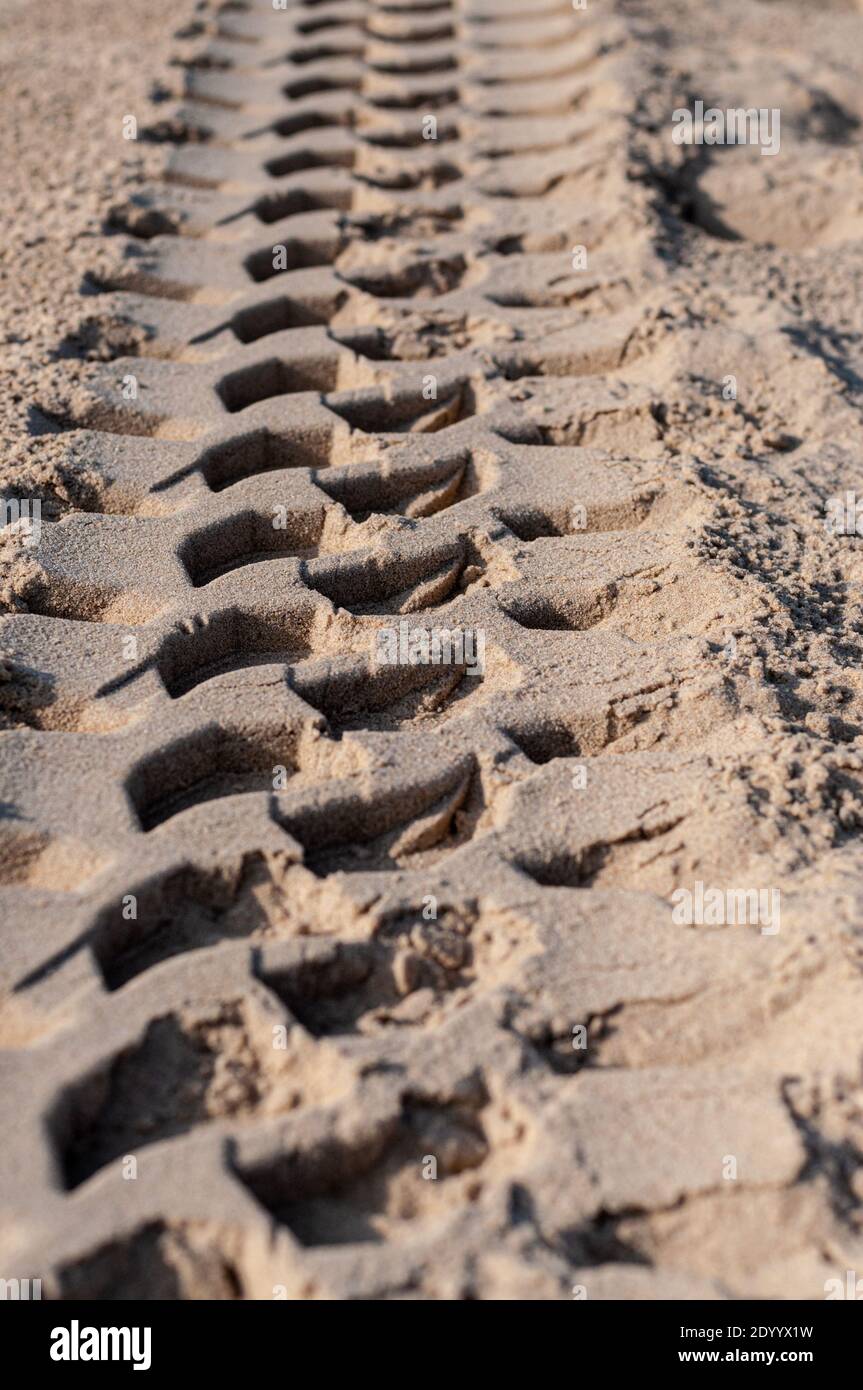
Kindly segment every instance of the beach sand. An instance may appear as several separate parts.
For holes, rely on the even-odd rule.
[[[202,1299],[815,1299],[863,1262],[863,888],[863,608],[855,490],[863,488],[863,11],[853,4],[617,1],[577,11],[560,0],[326,0],[320,4],[0,3],[4,199],[0,211],[0,486],[29,522],[0,536],[0,1276],[42,1278],[46,1297]],[[747,144],[675,143],[674,111],[762,111]]]

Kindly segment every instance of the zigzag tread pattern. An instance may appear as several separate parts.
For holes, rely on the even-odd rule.
[[[60,425],[105,481],[91,509],[46,525],[27,611],[0,618],[2,645],[32,676],[4,695],[2,873],[4,1102],[15,1116],[2,1185],[3,1209],[26,1214],[13,1255],[57,1297],[319,1298],[567,1297],[574,1282],[628,1296],[674,1297],[694,1283],[663,1246],[662,1217],[728,1211],[717,1155],[734,1152],[748,1175],[731,1217],[745,1225],[749,1190],[791,1183],[801,1167],[800,1139],[772,1079],[722,1061],[723,1038],[702,1021],[702,1003],[728,993],[730,1015],[747,1019],[771,969],[783,973],[789,998],[818,972],[783,940],[770,958],[744,933],[733,944],[671,929],[664,892],[683,824],[707,813],[688,773],[736,711],[722,676],[705,663],[712,612],[732,605],[686,538],[703,528],[710,508],[695,474],[663,447],[663,405],[651,381],[650,295],[670,272],[655,251],[655,210],[628,166],[633,35],[625,21],[548,0],[295,0],[285,10],[228,4],[187,69],[164,178],[111,214],[125,257],[102,295],[135,330],[136,353],[95,368],[89,394]],[[379,664],[372,656],[379,631],[483,632],[485,665]],[[590,1035],[587,1055],[571,1045],[576,1024]],[[663,983],[674,961],[677,998]],[[706,1275],[695,1287],[725,1296]]]

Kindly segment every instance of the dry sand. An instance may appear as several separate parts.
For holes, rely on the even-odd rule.
[[[42,501],[41,535],[2,537],[0,932],[0,1276],[41,1278],[48,1297],[478,1299],[824,1298],[825,1281],[863,1267],[863,1124],[860,831],[863,824],[863,597],[858,539],[824,525],[830,500],[863,489],[860,436],[863,395],[863,13],[853,4],[597,2],[578,12],[562,0],[327,0],[316,4],[2,3],[3,150],[11,188],[2,205],[2,496]],[[671,112],[696,102],[781,111],[781,147],[674,144]],[[375,661],[380,631],[481,633],[484,670]],[[680,920],[681,893],[746,891],[746,920]]]

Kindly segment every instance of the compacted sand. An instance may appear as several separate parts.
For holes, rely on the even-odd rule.
[[[863,593],[855,491],[863,488],[863,12],[852,3],[592,1],[584,12],[561,0],[250,0],[250,4],[0,0],[3,159],[1,481],[5,503],[40,503],[39,529],[0,535],[0,1135],[0,1277],[39,1277],[49,1298],[646,1299],[823,1298],[831,1280],[863,1266],[863,854]],[[674,143],[673,112],[696,105],[781,113],[780,146]],[[447,662],[410,661],[443,629],[474,645]]]

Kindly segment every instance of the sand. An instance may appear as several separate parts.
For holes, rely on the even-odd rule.
[[[41,503],[40,529],[0,539],[0,1049],[0,1277],[40,1278],[49,1298],[304,1299],[816,1299],[863,1260],[863,1084],[860,1061],[863,777],[862,607],[856,526],[863,349],[862,8],[851,4],[611,2],[576,12],[561,0],[203,4],[6,4],[0,10],[9,188],[2,215],[2,497]],[[779,146],[674,143],[674,111],[704,106],[781,113]]]

